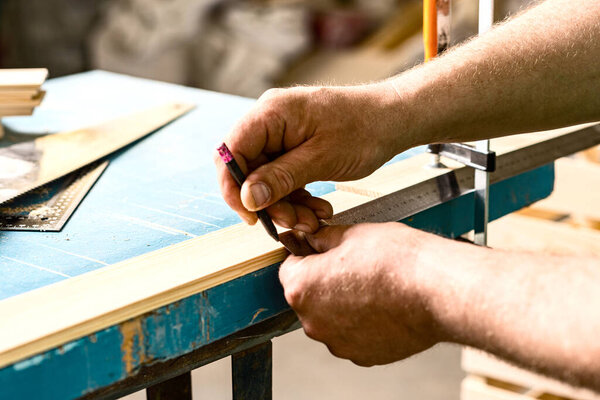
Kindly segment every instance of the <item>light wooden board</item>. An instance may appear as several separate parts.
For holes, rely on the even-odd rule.
[[[35,89],[42,85],[48,76],[48,70],[45,68],[33,68],[31,69],[0,69],[0,91],[2,90]]]
[[[525,393],[519,393],[519,392],[496,386],[487,383],[485,378],[474,375],[469,375],[461,382],[461,400],[524,400],[547,399],[547,393],[542,391],[541,392],[534,389],[529,390]],[[563,398],[561,397],[552,396],[551,400],[563,400]],[[546,397],[538,397],[545,395]]]
[[[6,168],[0,177],[0,203],[63,176],[107,155],[145,136],[191,110],[195,106],[181,103],[171,103],[116,119],[99,125],[70,132],[45,136],[30,142],[25,142],[0,149],[0,161]]]
[[[29,98],[15,98],[15,96],[6,96],[0,92],[0,109],[15,107],[31,107],[39,105],[42,101],[46,93],[45,91],[39,91],[33,96]]]
[[[568,255],[588,255],[600,258],[600,231],[582,227],[574,227],[564,223],[551,221],[526,216],[511,214],[490,223],[488,227],[489,231],[488,245],[493,248],[520,251],[533,251],[547,254]]]
[[[464,348],[462,358],[462,367],[466,372],[489,377],[508,382],[521,386],[539,390],[556,395],[581,400],[600,400],[600,395],[586,389],[576,388],[561,382],[516,367],[487,354],[481,351],[469,348]],[[470,399],[478,399],[475,397],[463,397],[463,400]]]
[[[4,99],[25,100],[29,100],[36,96],[40,91],[39,89],[28,89],[22,90],[14,89],[8,90],[0,90],[0,98]]]
[[[550,197],[539,202],[532,206],[533,209],[550,211],[554,212],[567,214],[584,219],[589,219],[595,221],[600,221],[600,164],[593,163],[579,159],[569,159],[565,158],[557,161],[556,166],[556,181],[555,190]]]
[[[23,116],[32,115],[34,110],[34,107],[20,107],[18,108],[4,109],[0,108],[0,117],[15,116]]]
[[[423,154],[412,158],[403,163],[395,163],[379,170],[367,177],[356,181],[344,182],[336,184],[336,189],[373,197],[377,197],[389,194],[418,182],[445,174],[450,170],[455,170],[468,168],[459,163],[442,156],[442,162],[448,168],[428,168],[431,155]],[[563,128],[549,131],[516,135],[492,139],[490,148],[499,156],[548,140],[562,136],[595,124],[587,124],[574,127]],[[491,182],[498,173],[492,173],[490,178]],[[597,132],[593,134],[598,136]]]
[[[239,224],[130,259],[111,266],[10,298],[0,302],[0,318],[6,326],[12,326],[16,329],[0,330],[0,367],[144,313],[283,260],[287,254],[284,248],[265,234],[261,225],[250,226]],[[339,212],[371,200],[366,197],[344,192],[334,192],[324,196],[334,205],[334,211]],[[62,319],[54,319],[55,310],[61,310]]]
[[[0,301],[0,319],[9,326],[20,327],[15,329],[0,331],[0,366],[4,366],[160,307],[275,263],[281,261],[285,254],[280,244],[274,242],[262,231],[262,227],[251,227],[236,225],[124,261],[102,269]],[[351,193],[335,192],[328,196],[334,205],[336,212],[364,203],[371,198]],[[404,176],[412,176],[412,172],[419,173],[421,166],[418,171],[407,170]],[[60,310],[61,318],[55,318],[56,310]],[[546,139],[541,134],[537,140]],[[14,309],[23,310],[15,314]],[[396,181],[403,179],[397,175]]]

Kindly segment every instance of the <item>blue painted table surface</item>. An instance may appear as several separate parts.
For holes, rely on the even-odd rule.
[[[9,130],[25,134],[36,134],[76,129],[170,101],[182,101],[197,104],[195,110],[133,145],[110,157],[110,164],[61,232],[0,232],[0,300],[100,268],[110,268],[111,264],[240,222],[239,218],[226,206],[219,193],[211,154],[214,148],[243,114],[249,110],[255,100],[99,71],[94,71],[50,80],[44,85],[48,93],[43,104],[32,117],[5,118],[3,122]],[[64,345],[0,369],[0,399],[29,398],[73,398],[116,383],[138,372],[142,366],[180,356],[288,309],[277,279],[277,264],[261,270]],[[553,165],[549,165],[492,185],[490,213],[492,219],[509,213],[546,196],[552,191],[554,176]],[[414,226],[450,236],[457,236],[473,228],[473,195],[469,194],[426,211],[404,221]],[[332,183],[315,183],[309,188],[316,195],[334,191]],[[418,148],[396,157],[392,162],[424,151]]]

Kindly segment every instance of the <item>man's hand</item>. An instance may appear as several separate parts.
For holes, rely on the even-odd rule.
[[[215,156],[220,186],[225,200],[247,223],[256,223],[255,211],[266,208],[275,222],[282,226],[312,233],[318,228],[318,218],[331,218],[332,208],[326,201],[312,197],[303,187],[312,181],[333,180],[338,181],[356,179],[366,176],[399,152],[416,144],[402,136],[401,128],[391,125],[394,116],[400,111],[397,101],[397,95],[389,82],[357,87],[327,87],[323,88],[303,87],[267,91],[258,101],[254,109],[237,124],[225,141],[248,178],[240,190],[221,161]]]
[[[316,234],[307,236],[311,245],[322,254],[308,256],[303,258],[291,256],[282,264],[279,275],[288,302],[296,312],[308,336],[326,344],[332,354],[350,360],[359,365],[367,366],[390,363],[427,349],[442,339],[430,312],[421,278],[427,275],[426,266],[418,263],[420,244],[428,239],[444,240],[398,223],[382,224],[365,224],[350,226],[323,227]]]
[[[494,250],[450,240],[396,223],[325,227],[307,237],[311,245],[322,254],[300,257],[291,256],[282,264],[279,275],[287,301],[296,312],[308,336],[326,344],[333,354],[365,366],[394,362],[426,349],[441,341],[449,341],[482,349],[521,365],[575,384],[600,390],[600,346],[597,341],[600,328],[600,265],[597,259],[586,257],[565,257]]]

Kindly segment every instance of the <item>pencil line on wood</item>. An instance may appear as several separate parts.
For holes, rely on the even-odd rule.
[[[37,268],[37,269],[52,273],[68,278],[72,277],[71,276],[51,269],[40,266],[23,261],[9,257],[5,256],[0,256],[4,258],[12,261],[18,263],[32,267]]]

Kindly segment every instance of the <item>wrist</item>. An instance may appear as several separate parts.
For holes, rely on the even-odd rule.
[[[427,239],[421,240],[416,263],[419,273],[417,278],[421,296],[430,316],[430,328],[438,341],[459,343],[465,345],[472,345],[473,331],[478,329],[478,305],[482,301],[485,290],[493,279],[493,268],[490,264],[490,250],[472,245],[458,242],[432,235],[427,235]]]

